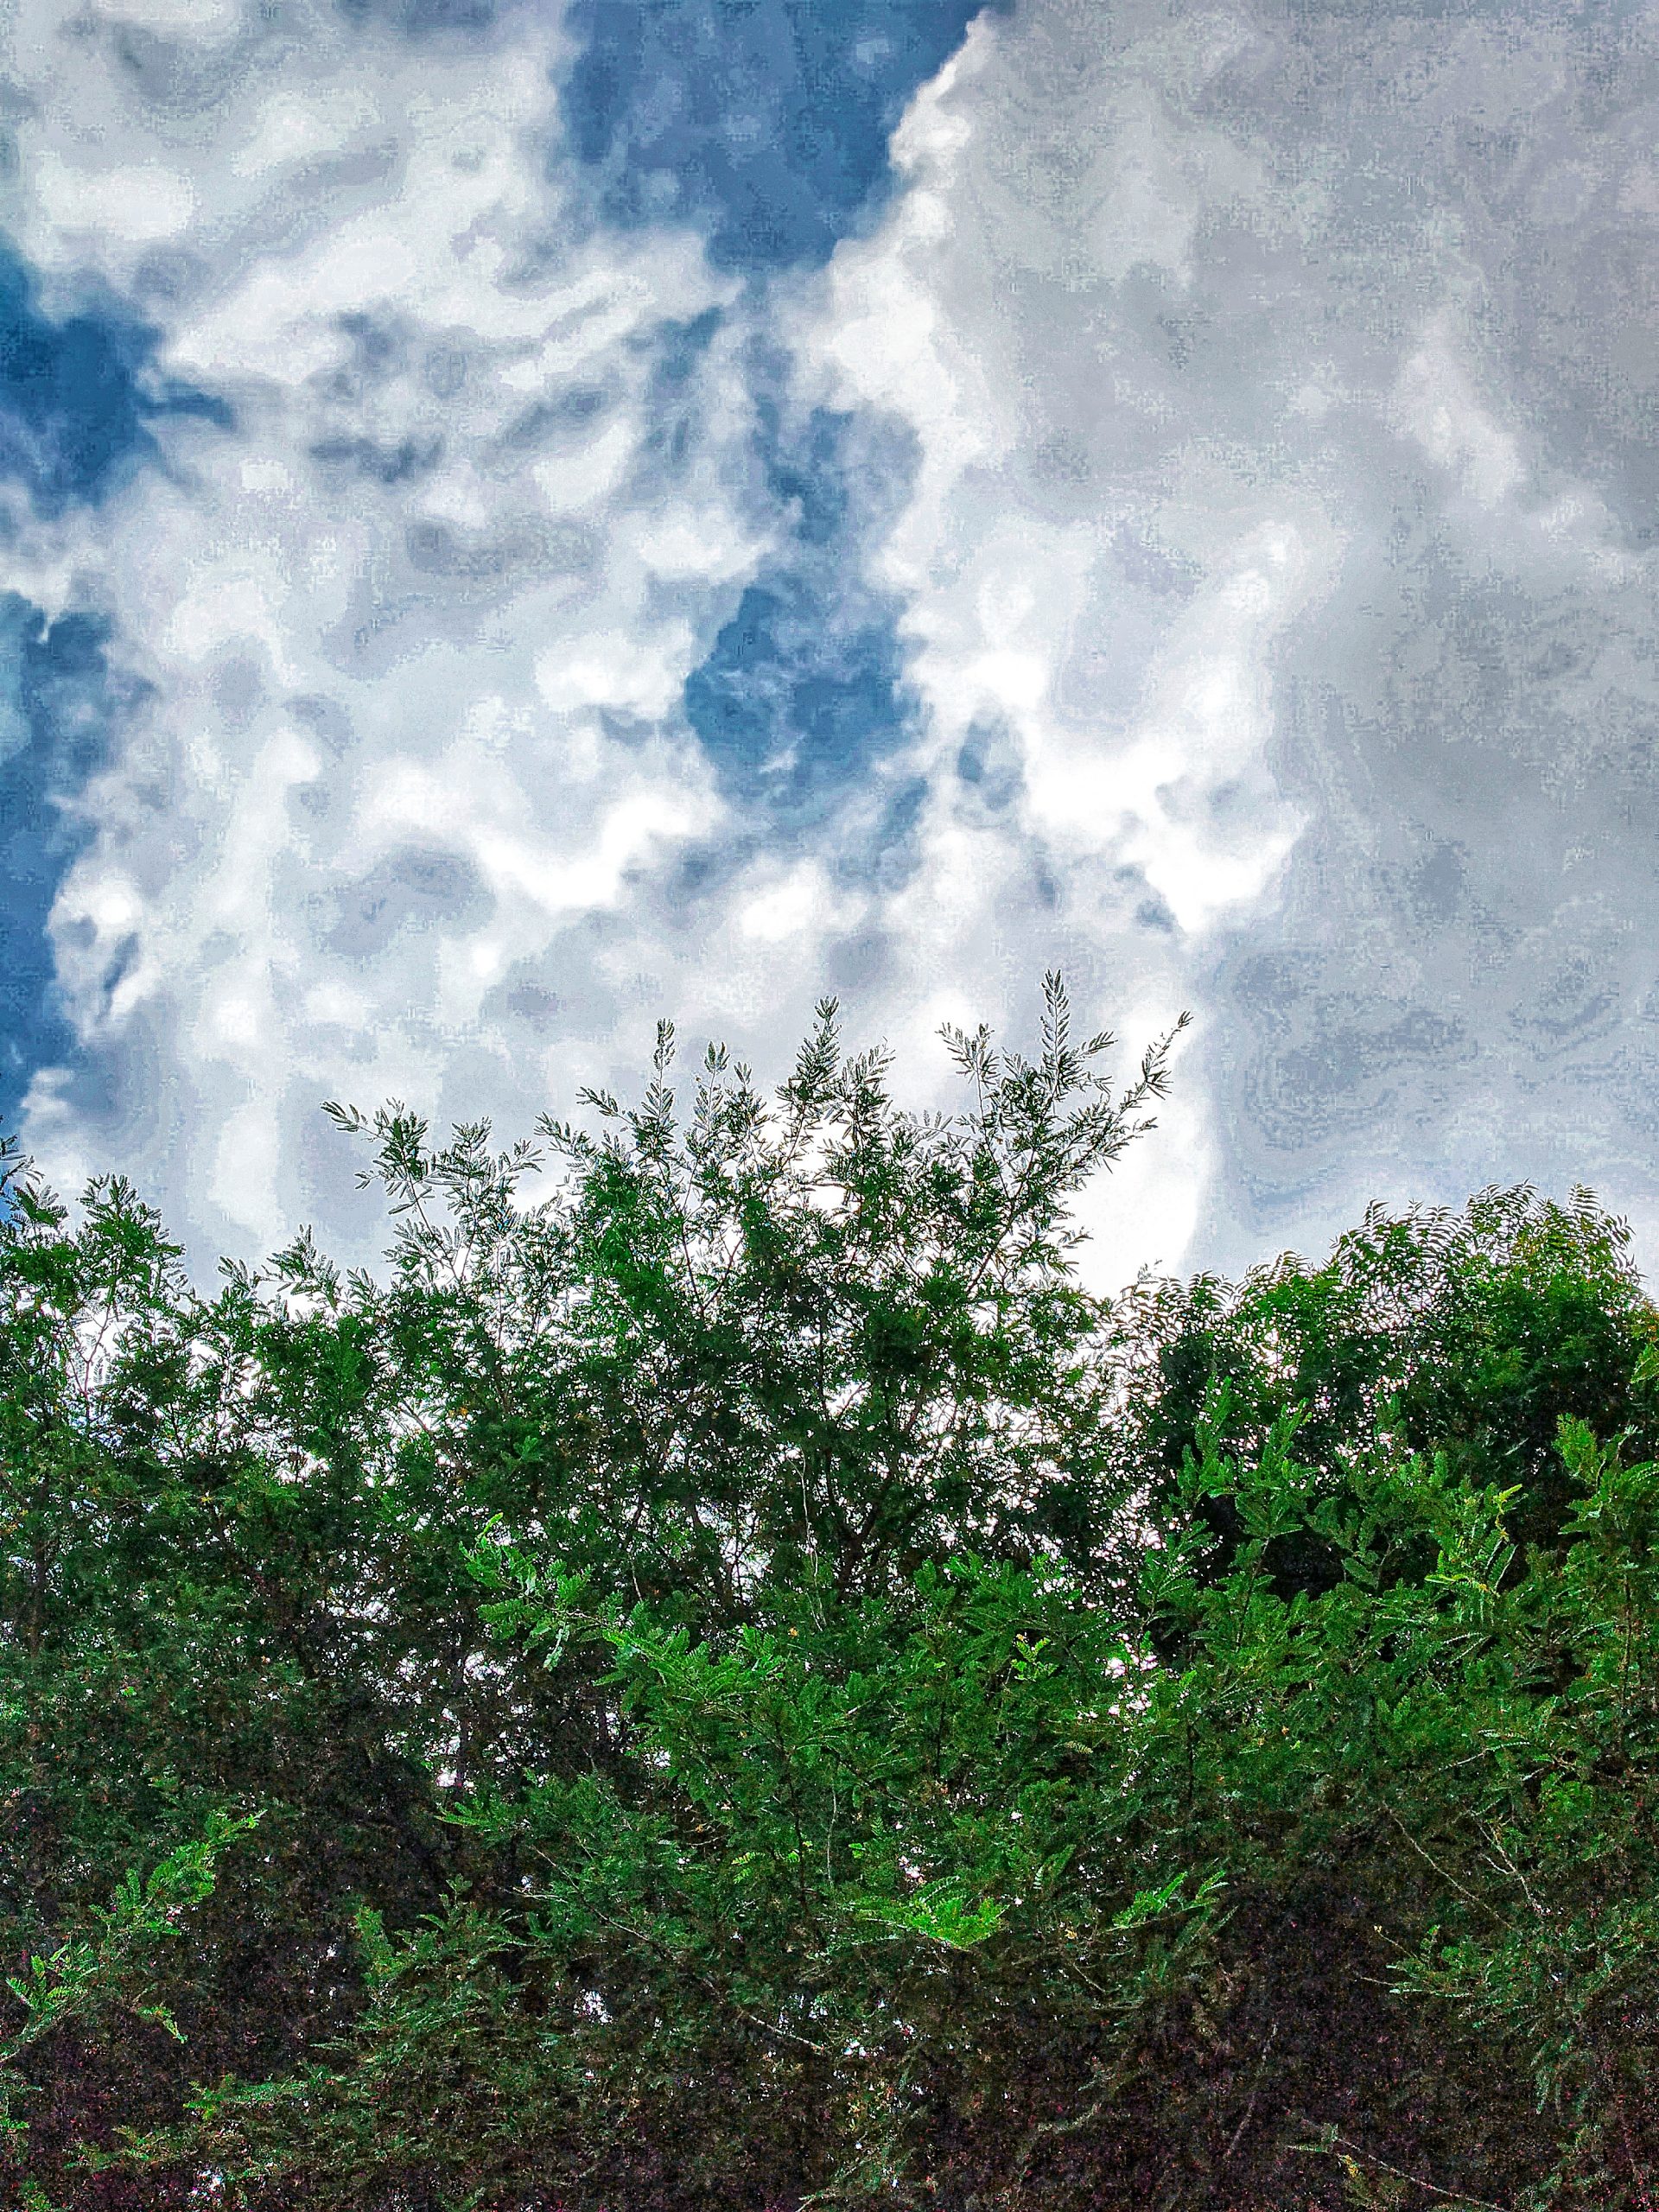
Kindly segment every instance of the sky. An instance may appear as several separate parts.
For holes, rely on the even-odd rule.
[[[156,1203],[197,1265],[272,1251],[305,1222],[347,1261],[384,1241],[325,1098],[525,1130],[590,1084],[638,1093],[659,1015],[782,1077],[821,995],[838,995],[850,1041],[887,1040],[907,1102],[958,1103],[938,1025],[983,1020],[1030,1046],[1046,969],[1063,969],[1081,1022],[1120,1034],[1122,1068],[1189,1008],[1162,1125],[1083,1201],[1096,1282],[1321,1250],[1374,1199],[1457,1204],[1485,1184],[1590,1185],[1659,1268],[1659,13],[1623,0],[13,0],[0,27],[0,1116],[60,1188],[118,1170]]]

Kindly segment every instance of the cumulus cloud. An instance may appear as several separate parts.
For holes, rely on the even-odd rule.
[[[626,1088],[659,1011],[777,1068],[823,988],[899,1049],[910,1090],[951,1095],[931,1032],[943,1019],[1024,1024],[1040,969],[1065,965],[1082,1007],[1138,1043],[1191,1003],[1201,1016],[1164,1129],[1098,1196],[1098,1277],[1318,1243],[1373,1194],[1459,1197],[1488,1178],[1586,1179],[1659,1225],[1652,1121],[1654,664],[1654,30],[1635,12],[1030,1],[987,13],[880,138],[969,15],[886,10],[827,57],[784,37],[800,10],[745,10],[741,82],[721,110],[718,8],[546,10],[454,0],[368,9],[122,0],[64,22],[30,0],[11,19],[5,221],[50,328],[129,327],[135,450],[98,495],[17,504],[8,581],[47,624],[86,623],[99,736],[77,757],[51,940],[73,1049],[35,1075],[24,1134],[60,1177],[113,1163],[135,1172],[199,1251],[257,1252],[307,1217],[350,1247],[349,1163],[315,1110],[327,1094],[524,1124],[587,1080]],[[847,92],[827,137],[794,129],[821,78]]]
[[[1205,1109],[1179,1147],[1207,1186],[1184,1224],[1178,1190],[1141,1205],[1143,1227],[1180,1226],[1185,1255],[1241,1264],[1275,1240],[1317,1244],[1372,1195],[1459,1198],[1486,1179],[1592,1179],[1654,1232],[1654,717],[1655,36],[1637,10],[1130,5],[1031,0],[1007,22],[981,20],[963,52],[913,103],[894,144],[906,188],[874,238],[845,245],[799,317],[829,404],[881,410],[909,427],[920,458],[875,571],[904,601],[911,676],[932,749],[925,863],[907,899],[995,912],[1003,942],[1083,941],[1128,1002],[1178,995],[1202,1017],[1186,1069]],[[985,848],[1053,886],[1017,918]],[[988,759],[997,759],[1004,801],[987,823]]]
[[[593,1003],[635,979],[590,944],[569,980],[553,950],[575,924],[615,913],[666,848],[712,826],[718,799],[671,711],[721,589],[757,553],[728,282],[713,277],[690,234],[633,243],[624,257],[561,236],[559,194],[545,180],[556,35],[526,14],[443,50],[320,10],[302,18],[100,16],[75,44],[20,22],[13,67],[33,67],[13,232],[49,290],[100,283],[154,316],[167,373],[218,397],[226,416],[157,426],[166,465],[96,512],[19,523],[15,574],[41,606],[96,605],[141,692],[79,802],[92,839],[60,892],[53,922],[60,982],[81,1052],[36,1077],[24,1123],[30,1143],[66,1173],[114,1158],[136,1166],[186,1229],[219,1246],[257,1249],[331,1195],[312,1137],[321,1096],[398,1092],[456,1113],[542,1092],[556,1005],[591,1033]],[[551,962],[561,978],[541,999],[524,992]],[[661,455],[671,415],[682,442]]]
[[[517,1128],[586,1081],[627,1082],[665,1007],[775,1061],[826,982],[864,976],[870,888],[904,814],[880,756],[906,713],[889,599],[859,580],[887,430],[803,407],[735,247],[709,253],[755,189],[753,162],[704,162],[708,188],[671,222],[615,226],[571,136],[582,53],[545,10],[238,9],[127,0],[62,28],[26,7],[10,29],[16,161],[7,223],[57,327],[136,324],[158,382],[150,460],[99,503],[19,501],[12,522],[15,581],[59,623],[96,620],[111,677],[100,748],[65,802],[79,846],[50,917],[58,1000],[75,1047],[36,1070],[25,1102],[24,1138],[61,1181],[113,1165],[134,1173],[197,1254],[257,1254],[308,1216],[351,1251],[350,1162],[316,1110],[322,1096],[404,1097],[437,1119],[488,1112]],[[920,35],[863,40],[849,105],[823,118],[814,162],[839,147],[841,219],[885,177],[885,142],[869,125],[931,55]],[[755,69],[800,124],[825,72],[773,64],[791,17],[751,24]],[[626,45],[628,20],[586,10],[575,29]],[[937,44],[949,11],[916,11]],[[717,104],[704,137],[731,135]]]

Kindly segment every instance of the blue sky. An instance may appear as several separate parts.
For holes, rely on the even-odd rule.
[[[1382,6],[918,0],[115,0],[80,16],[20,0],[0,104],[0,1115],[61,1182],[119,1167],[153,1194],[199,1257],[264,1251],[305,1219],[349,1257],[372,1235],[320,1100],[393,1096],[516,1131],[590,1082],[627,1090],[663,1012],[780,1073],[818,995],[839,991],[852,1029],[892,1041],[913,1096],[948,1103],[939,1020],[1028,1027],[1042,969],[1062,963],[1084,1007],[1135,1042],[1195,1010],[1166,1128],[1090,1201],[1101,1278],[1319,1246],[1375,1196],[1455,1201],[1488,1181],[1591,1182],[1656,1246],[1656,842],[1659,32],[1639,8]]]

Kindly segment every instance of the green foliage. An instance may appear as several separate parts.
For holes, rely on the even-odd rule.
[[[1300,1455],[1327,1486],[1338,1482],[1343,1452],[1386,1424],[1411,1451],[1444,1453],[1460,1479],[1514,1487],[1510,1525],[1520,1545],[1556,1543],[1573,1497],[1555,1439],[1562,1418],[1588,1421],[1601,1436],[1628,1435],[1649,1457],[1659,1452],[1659,1406],[1637,1370],[1656,1345],[1656,1316],[1629,1256],[1630,1231],[1580,1189],[1563,1207],[1524,1187],[1483,1192],[1459,1214],[1417,1207],[1398,1216],[1375,1205],[1319,1268],[1290,1254],[1230,1287],[1211,1277],[1142,1283],[1119,1315],[1129,1364],[1128,1416],[1136,1460],[1155,1486],[1173,1481],[1192,1447],[1207,1390],[1226,1379],[1228,1443],[1248,1455],[1260,1452],[1274,1421],[1297,1411]],[[1306,1540],[1275,1549],[1274,1569],[1285,1587],[1328,1587],[1338,1565],[1328,1544]],[[1225,1543],[1238,1535],[1223,1503],[1208,1517]]]
[[[843,1055],[829,1004],[775,1098],[711,1050],[680,1113],[666,1027],[641,1105],[588,1096],[597,1133],[556,1122],[504,1154],[480,1124],[437,1146],[415,1115],[330,1110],[363,1141],[397,1229],[384,1278],[340,1274],[305,1235],[267,1267],[194,1292],[154,1217],[118,1182],[93,1186],[76,1222],[8,1154],[0,1229],[0,1916],[11,1965],[0,2046],[9,2200],[70,2212],[190,2205],[720,2212],[875,2204],[1276,2212],[1290,2206],[1647,2207],[1659,2162],[1659,1484],[1655,1321],[1616,1221],[1522,1192],[1484,1193],[1462,1216],[1371,1213],[1327,1262],[1091,1299],[1077,1281],[1071,1198],[1150,1123],[1169,1039],[1115,1093],[1051,977],[1035,1059],[949,1032],[972,1103],[956,1118],[900,1112],[878,1054]]]

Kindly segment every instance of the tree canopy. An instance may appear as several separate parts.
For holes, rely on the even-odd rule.
[[[1620,1224],[1585,1192],[1484,1192],[1461,1212],[1372,1210],[1328,1258],[1094,1296],[1078,1280],[1075,1194],[1154,1125],[1173,1032],[1119,1089],[1051,976],[1033,1058],[948,1031],[968,1100],[955,1116],[902,1110],[880,1052],[845,1053],[830,1001],[774,1096],[713,1047],[683,1093],[666,1025],[639,1104],[594,1093],[505,1153],[481,1123],[439,1140],[409,1110],[329,1109],[384,1193],[395,1239],[380,1273],[338,1271],[310,1237],[203,1292],[137,1193],[106,1179],[71,1214],[14,1151],[0,1163],[0,1925],[10,1995],[0,2017],[0,2183],[34,2212],[373,2207],[376,2212],[804,2212],[807,2205],[1248,2212],[1344,2207],[1649,2208],[1659,2186],[1659,1326]]]

